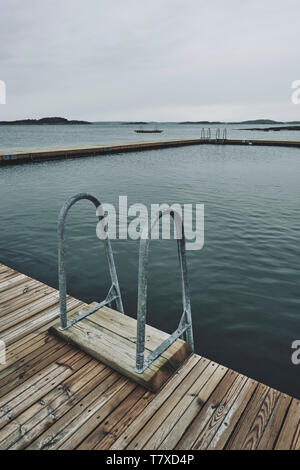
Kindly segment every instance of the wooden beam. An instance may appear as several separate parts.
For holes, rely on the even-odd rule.
[[[187,343],[181,340],[177,340],[141,374],[135,372],[136,343],[135,330],[136,332],[136,320],[111,309],[103,308],[85,318],[79,322],[65,330],[61,331],[58,324],[50,328],[50,332],[55,334],[67,342],[73,344],[103,363],[151,391],[157,392],[162,386],[183,363],[189,356],[191,352]],[[167,335],[154,328],[147,326],[147,337],[145,353],[147,355],[155,349],[160,343],[164,341]],[[85,309],[91,308],[95,304],[92,304]]]

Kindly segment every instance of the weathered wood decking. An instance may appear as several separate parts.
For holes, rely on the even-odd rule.
[[[101,308],[67,329],[60,330],[60,320],[55,326],[51,327],[49,331],[68,343],[72,344],[106,365],[153,392],[157,392],[186,360],[193,353],[185,341],[178,339],[151,364],[142,374],[135,371],[136,359],[136,342],[137,320],[110,308]],[[145,338],[145,356],[154,351],[169,335],[147,325],[147,334]],[[73,316],[81,314],[97,305],[97,301],[82,309]]]
[[[13,164],[71,158],[77,158],[89,156],[103,155],[115,153],[133,152],[166,148],[171,148],[184,146],[208,144],[213,145],[231,145],[275,146],[300,148],[300,141],[287,141],[259,139],[227,139],[223,141],[223,139],[205,139],[197,138],[195,139],[177,139],[150,141],[128,142],[108,145],[86,146],[60,148],[38,149],[18,151],[0,151],[0,165]]]
[[[300,406],[299,401],[196,354],[192,355],[158,393],[149,392],[91,357],[48,333],[49,327],[58,321],[58,291],[0,264],[0,339],[7,344],[6,365],[0,365],[0,449],[167,449],[300,449]],[[84,302],[68,297],[68,312],[85,306]]]

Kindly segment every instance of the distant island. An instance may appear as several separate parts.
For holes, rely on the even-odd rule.
[[[248,128],[236,129],[239,130],[258,131],[268,132],[269,131],[283,131],[281,130],[290,131],[300,131],[300,126],[298,125],[291,126],[287,125],[285,126],[270,127],[260,128]]]
[[[69,120],[65,118],[57,117],[44,117],[46,118],[38,119],[28,119],[12,121],[0,121],[0,125],[77,125],[90,124],[92,123],[87,121],[73,120]]]
[[[148,124],[148,122],[138,121],[136,122],[122,122],[123,125],[144,125]]]
[[[185,121],[183,122],[179,122],[180,125],[205,125],[210,124],[208,125],[224,124],[223,122],[219,121]]]
[[[280,121],[276,121],[268,119],[258,119],[256,120],[249,120],[236,122],[232,122],[210,121],[191,121],[179,122],[179,124],[184,125],[189,125],[193,124],[200,125],[208,125],[227,124],[248,125],[256,124],[259,125],[277,124],[281,125],[285,125],[300,124],[300,121],[286,121],[288,122]],[[257,129],[255,128],[251,129],[247,129],[250,130],[258,130]],[[259,128],[258,129],[259,130],[264,130],[266,129]],[[284,130],[287,127],[283,127]],[[278,129],[276,126],[276,130]],[[269,129],[272,130],[272,128]]]
[[[276,121],[268,119],[259,119],[255,120],[249,120],[236,122],[214,121],[203,120],[201,121],[195,121],[173,122],[169,124],[184,125],[200,125],[205,126],[228,125],[276,125],[276,127],[268,127],[260,128],[262,127],[241,128],[236,130],[263,131],[297,130],[300,130],[300,121]],[[26,119],[10,121],[0,121],[0,125],[82,125],[105,124],[105,122],[94,122],[79,120],[70,120],[60,117],[46,117],[39,119]],[[130,121],[124,122],[110,121],[113,122],[124,125],[147,125],[156,123],[156,121],[151,122],[139,121]]]

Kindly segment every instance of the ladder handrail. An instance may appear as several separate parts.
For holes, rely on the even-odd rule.
[[[112,301],[116,302],[117,309],[122,313],[124,313],[120,289],[114,261],[113,253],[108,235],[104,240],[105,250],[112,284],[107,295],[106,299],[99,303],[94,307],[83,313],[78,315],[67,322],[67,303],[66,299],[67,295],[66,282],[65,257],[65,240],[64,233],[66,217],[71,207],[78,201],[84,199],[91,201],[96,207],[99,221],[102,221],[104,216],[101,204],[95,197],[87,193],[81,193],[69,198],[61,209],[58,220],[58,262],[59,284],[60,312],[60,329],[64,330],[99,309],[105,305],[110,305]]]
[[[141,373],[158,357],[178,338],[184,335],[192,351],[194,350],[191,309],[189,286],[187,272],[184,227],[180,214],[176,211],[171,209],[159,212],[151,227],[146,226],[142,232],[140,241],[139,260],[138,289],[137,324],[136,359],[136,372]],[[182,291],[183,312],[177,329],[150,354],[146,358],[144,357],[145,349],[145,334],[147,306],[147,280],[149,251],[150,237],[151,231],[160,218],[167,214],[173,218],[177,234],[177,239],[178,253],[181,273]]]

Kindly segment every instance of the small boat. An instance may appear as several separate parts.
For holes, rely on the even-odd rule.
[[[148,130],[144,129],[145,130],[141,129],[138,129],[134,131],[137,133],[162,133],[163,131],[164,130],[154,129],[146,129]]]

